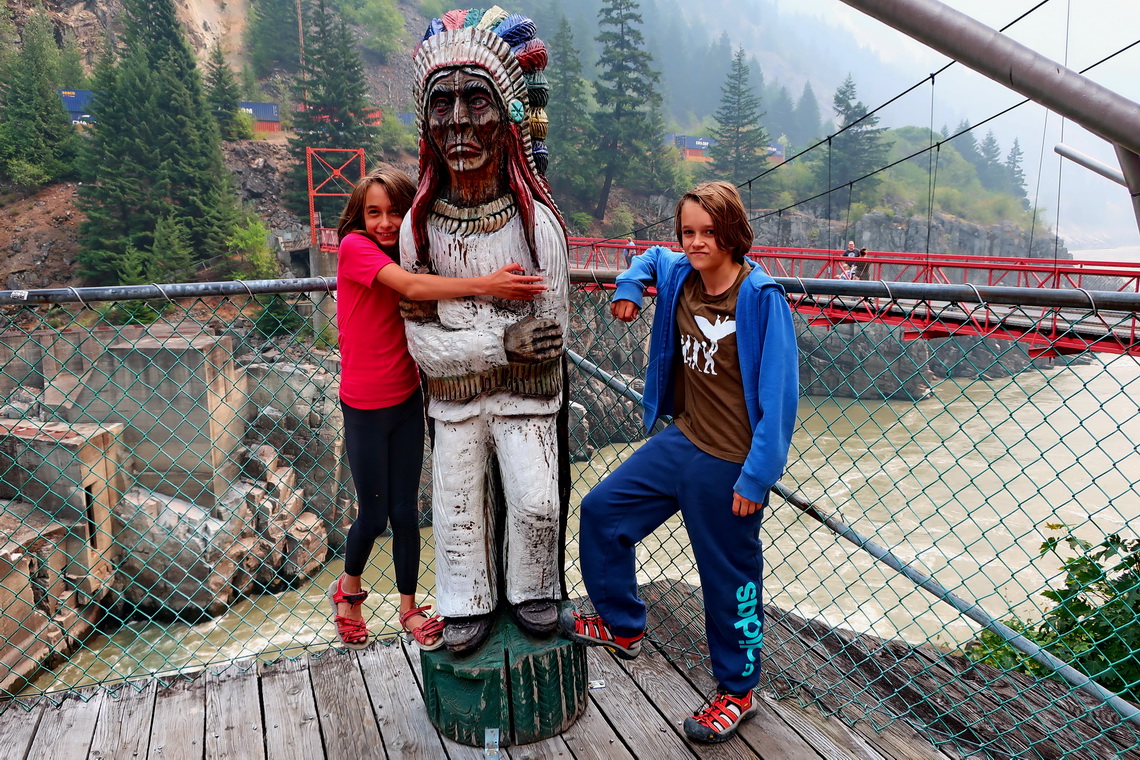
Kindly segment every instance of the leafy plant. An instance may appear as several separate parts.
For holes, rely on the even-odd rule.
[[[273,294],[259,299],[263,307],[254,322],[254,330],[266,338],[270,338],[280,335],[295,334],[304,326],[304,319],[289,300],[280,294]]]
[[[1127,539],[1113,533],[1096,545],[1070,534],[1062,537],[1051,537],[1042,544],[1040,554],[1059,553],[1065,545],[1076,555],[1062,560],[1065,583],[1060,589],[1044,591],[1042,596],[1054,603],[1042,620],[1032,624],[1015,618],[1005,623],[1105,687],[1135,702],[1140,696],[1140,539]],[[970,658],[1004,669],[1050,677],[1052,671],[1013,649],[994,633],[984,630],[967,648]],[[1049,529],[1058,530],[1066,526],[1052,523]]]

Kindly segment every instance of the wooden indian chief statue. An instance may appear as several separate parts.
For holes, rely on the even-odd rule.
[[[523,630],[537,637],[551,636],[558,626],[558,605],[565,593],[562,572],[567,476],[565,433],[565,344],[568,316],[567,240],[564,225],[544,178],[547,87],[542,73],[547,53],[530,20],[495,8],[487,10],[457,10],[433,20],[414,57],[414,92],[421,137],[419,189],[401,230],[400,249],[405,268],[458,278],[488,274],[513,261],[543,277],[548,289],[533,301],[503,301],[478,295],[405,308],[409,349],[427,379],[429,416],[434,424],[433,503],[438,608],[445,619],[444,645],[455,654],[473,653],[486,639],[503,600]],[[498,525],[488,483],[497,481],[502,524]],[[487,477],[489,463],[497,464],[497,477]]]

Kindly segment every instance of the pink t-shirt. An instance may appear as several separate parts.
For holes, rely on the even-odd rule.
[[[377,273],[386,265],[399,266],[369,236],[354,232],[345,236],[339,246],[337,276],[337,322],[341,355],[340,398],[349,406],[360,409],[375,409],[393,406],[406,400],[419,385],[418,370],[408,351],[403,321],[399,314],[400,293],[376,281]]]

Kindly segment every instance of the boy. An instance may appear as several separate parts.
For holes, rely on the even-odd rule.
[[[758,266],[745,260],[754,236],[736,188],[725,182],[709,182],[696,187],[678,202],[674,226],[683,255],[656,245],[634,259],[630,269],[619,276],[610,312],[625,323],[637,317],[644,288],[653,285],[658,291],[644,395],[644,421],[648,431],[661,416],[672,415],[676,423],[649,440],[583,500],[580,524],[580,563],[588,594],[598,614],[590,617],[568,609],[562,613],[562,626],[570,638],[589,645],[602,645],[628,660],[638,655],[646,623],[645,604],[636,596],[635,545],[680,509],[700,574],[706,611],[706,633],[718,692],[713,699],[684,722],[686,735],[700,742],[720,742],[732,737],[741,721],[757,712],[753,692],[759,678],[763,615],[759,529],[763,505],[786,464],[798,400],[798,362],[795,331],[783,290]]]

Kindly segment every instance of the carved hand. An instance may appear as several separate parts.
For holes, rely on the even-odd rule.
[[[508,359],[513,362],[528,363],[538,363],[558,357],[563,351],[563,343],[561,327],[558,322],[552,319],[529,316],[507,327],[504,333],[504,345]]]
[[[401,298],[399,306],[401,316],[405,321],[418,322],[438,321],[438,301],[434,300],[423,300],[417,301]]]

